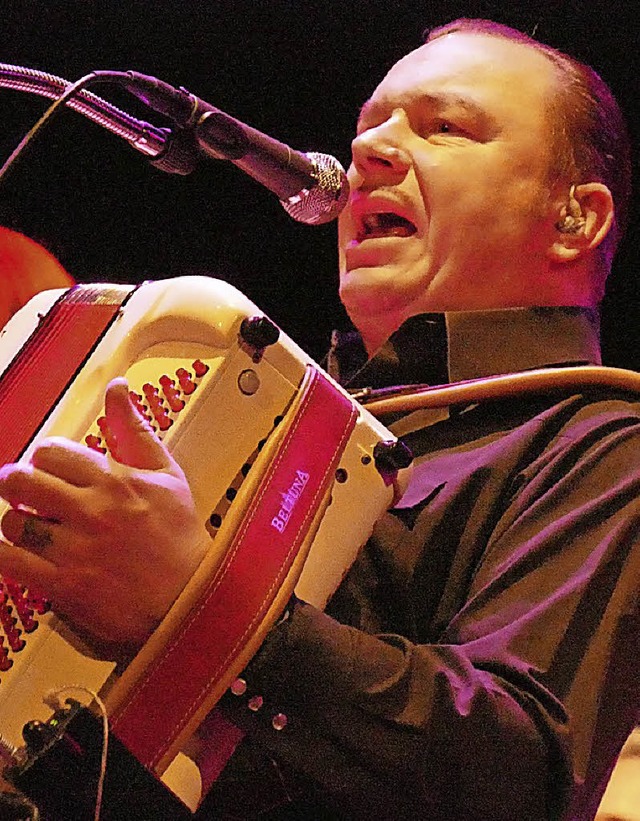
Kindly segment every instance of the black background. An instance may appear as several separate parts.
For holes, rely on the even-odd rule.
[[[624,108],[636,147],[639,141],[637,52],[640,41],[637,1],[615,4],[601,0],[538,3],[404,0],[309,2],[302,0],[153,0],[149,2],[113,0],[2,0],[0,22],[0,62],[26,66],[74,80],[95,69],[134,69],[186,88],[207,101],[298,149],[331,152],[346,165],[357,111],[392,62],[420,43],[423,30],[460,16],[484,16],[517,27],[592,64],[612,87]],[[201,272],[227,279],[240,288],[318,360],[326,348],[330,327],[345,323],[336,296],[335,226],[309,227],[292,222],[272,196],[231,165],[206,159],[190,177],[170,176],[155,169],[126,143],[68,109],[47,128],[27,155],[0,186],[0,223],[25,233],[49,247],[78,281],[135,282]],[[604,313],[605,356],[611,364],[640,368],[640,296],[635,282],[640,221],[632,208],[632,226],[617,260]],[[43,98],[0,89],[0,159],[5,159],[48,104]],[[118,91],[102,85],[95,92],[156,125],[167,124]]]

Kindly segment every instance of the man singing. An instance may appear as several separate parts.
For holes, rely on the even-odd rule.
[[[426,819],[433,821],[586,821],[593,818],[615,757],[638,717],[640,670],[638,608],[640,491],[640,411],[636,395],[596,387],[458,406],[436,415],[413,413],[392,424],[415,453],[413,478],[398,505],[383,517],[324,613],[299,601],[269,635],[246,673],[247,693],[222,699],[226,716],[246,734],[200,811],[201,818]],[[335,340],[331,364],[349,387],[451,382],[545,367],[599,362],[598,307],[625,217],[629,192],[629,163],[624,124],[610,92],[591,70],[519,33],[487,22],[461,20],[439,29],[391,69],[361,110],[349,174],[352,192],[340,222],[340,294],[359,333]],[[117,382],[107,392],[107,413],[118,438],[121,466],[68,441],[42,442],[27,465],[7,465],[1,471],[0,492],[14,507],[3,520],[2,572],[40,585],[63,615],[100,640],[140,646],[182,588],[202,556],[200,527],[183,473],[131,409],[124,384]],[[287,715],[285,729],[274,730],[272,715]],[[246,707],[256,693],[264,699],[258,711]]]

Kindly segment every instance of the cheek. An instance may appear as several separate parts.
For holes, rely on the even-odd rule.
[[[545,177],[537,166],[532,165],[532,160],[508,150],[503,143],[498,142],[488,145],[468,146],[460,149],[444,148],[436,156],[422,157],[418,164],[420,189],[427,208],[433,210],[434,218],[438,211],[463,225],[474,223],[492,225],[496,220],[505,225],[519,223],[523,217],[540,216],[549,197],[549,192]]]
[[[447,155],[429,163],[422,163],[418,180],[422,199],[427,213],[432,241],[437,243],[455,237],[461,240],[482,226],[482,230],[491,225],[503,201],[504,181],[495,178],[490,181],[486,177],[491,174],[491,169],[478,162],[474,162],[475,157],[460,152],[448,151]]]
[[[505,180],[498,174],[487,174],[484,180],[472,191],[466,190],[459,195],[450,213],[452,221],[461,233],[461,239],[470,240],[472,236],[478,239],[481,245],[485,245],[493,239],[502,238],[522,242],[532,238],[541,225],[546,215],[545,207],[548,200],[548,193],[530,180]]]

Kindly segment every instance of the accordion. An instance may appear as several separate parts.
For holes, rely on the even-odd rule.
[[[210,543],[205,560],[154,634],[123,672],[114,661],[96,658],[84,641],[31,591],[12,579],[3,580],[0,602],[0,733],[5,751],[22,747],[22,726],[31,721],[49,722],[53,710],[49,694],[78,686],[105,699],[114,731],[142,764],[168,783],[186,742],[259,647],[293,589],[300,598],[322,608],[333,593],[380,514],[393,503],[401,461],[394,457],[395,439],[371,414],[358,405],[242,294],[229,284],[205,277],[187,277],[132,286],[87,285],[39,294],[14,316],[0,336],[0,416],[3,422],[2,463],[27,458],[43,436],[60,435],[108,452],[102,420],[104,388],[113,377],[125,376],[140,411],[147,416],[185,473]],[[192,673],[194,659],[207,659],[202,680]],[[204,623],[192,614],[207,612]]]

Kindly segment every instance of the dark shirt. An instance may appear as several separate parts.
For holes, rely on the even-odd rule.
[[[304,603],[271,633],[249,670],[247,696],[225,698],[225,710],[247,735],[204,807],[205,817],[292,819],[435,819],[491,821],[585,821],[592,818],[617,753],[638,718],[640,675],[638,589],[640,577],[639,490],[640,401],[635,395],[595,388],[588,390],[472,404],[428,419],[419,412],[397,422],[416,456],[411,483],[399,504],[383,517],[324,613]],[[350,361],[352,386],[463,379],[563,363],[598,363],[597,325],[591,313],[578,309],[515,310],[418,317],[399,330],[372,363]],[[247,709],[248,698],[260,692],[265,702],[257,712]],[[274,730],[271,717],[280,711],[288,717],[286,728]],[[346,364],[339,349],[331,359]],[[358,341],[347,340],[357,354]]]

